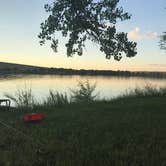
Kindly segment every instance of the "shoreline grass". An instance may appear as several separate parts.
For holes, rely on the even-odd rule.
[[[70,89],[70,90],[69,94],[65,93],[61,93],[57,91],[51,89],[49,90],[49,94],[39,102],[35,97],[33,94],[32,89],[30,88],[25,87],[24,89],[17,89],[17,90],[14,95],[9,94],[5,93],[5,97],[13,101],[15,106],[15,107],[23,109],[31,109],[34,107],[41,107],[45,106],[50,107],[54,107],[66,105],[76,103],[74,104],[81,103],[92,103],[98,101],[104,101],[113,102],[119,100],[124,100],[129,98],[133,98],[156,97],[166,97],[166,87],[158,87],[148,84],[143,87],[137,87],[133,89],[126,89],[126,91],[120,95],[116,97],[107,99],[103,98],[99,98],[99,92],[96,92],[96,83],[92,84],[87,80],[83,82],[78,82],[77,87],[74,89]]]
[[[142,93],[137,91],[131,95],[122,96],[114,100],[108,100],[88,102],[69,103],[58,106],[36,105],[30,109],[22,108],[16,108],[12,111],[3,110],[3,108],[0,108],[0,119],[9,125],[29,136],[26,137],[10,129],[0,125],[0,165],[9,166],[16,166],[20,165],[31,166],[35,165],[60,166],[111,166],[148,166],[165,165],[166,161],[166,119],[166,97],[165,92],[159,88],[157,89],[150,89],[141,91]],[[23,115],[34,112],[42,112],[47,116],[41,123],[35,123],[25,124],[22,119]]]

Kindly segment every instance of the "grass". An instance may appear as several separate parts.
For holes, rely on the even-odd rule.
[[[14,102],[16,107],[19,108],[25,108],[29,109],[33,107],[35,105],[35,101],[34,97],[32,93],[32,89],[30,88],[25,87],[25,89],[17,89],[17,92],[16,90],[15,95],[11,95],[6,93],[5,94],[6,97]]]
[[[60,93],[56,91],[50,90],[49,89],[49,94],[46,98],[46,100],[45,98],[42,104],[41,102],[41,105],[49,107],[62,106],[68,104],[69,104],[70,101],[69,100],[66,93],[62,94],[64,93]],[[40,105],[39,103],[38,105]]]
[[[69,103],[59,106],[61,107],[55,106],[50,107],[42,105],[35,106],[28,110],[24,108],[17,110],[17,108],[10,111],[0,109],[0,119],[7,124],[24,133],[25,135],[12,129],[6,127],[0,124],[0,165],[9,166],[25,165],[30,166],[36,165],[51,166],[105,166],[161,166],[166,164],[166,101],[166,96],[164,92],[158,89],[156,94],[147,93],[143,95],[137,95],[132,93],[116,99],[117,100],[103,101],[95,101],[88,103]],[[41,123],[35,123],[25,124],[22,119],[23,115],[34,112],[42,112],[47,116]]]
[[[65,93],[60,93],[57,91],[51,90],[50,88],[48,96],[41,102],[40,103],[36,101],[32,92],[32,89],[25,86],[25,88],[23,89],[17,89],[17,92],[16,90],[15,95],[8,94],[6,93],[4,94],[6,97],[14,102],[16,107],[20,109],[31,109],[36,106],[44,106],[51,107],[60,106],[72,103],[90,103],[96,100],[98,96],[98,94],[94,94],[96,89],[96,84],[91,84],[88,80],[84,82],[78,82],[77,87],[74,89],[70,89],[70,93],[71,93],[69,96]]]

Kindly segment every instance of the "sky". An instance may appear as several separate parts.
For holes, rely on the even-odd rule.
[[[71,58],[66,57],[66,50],[64,45],[66,40],[58,34],[57,37],[60,41],[58,51],[58,53],[54,53],[48,42],[45,46],[39,46],[39,39],[37,36],[40,31],[40,23],[44,21],[47,17],[47,14],[44,9],[44,5],[50,1],[48,0],[0,0],[0,62],[8,62],[41,66],[80,69],[115,70],[147,71],[166,71],[166,51],[160,50],[159,45],[159,36],[164,31],[166,31],[166,22],[164,21],[166,16],[166,0],[120,0],[119,5],[123,7],[124,10],[132,14],[131,19],[122,22],[118,21],[116,26],[118,31],[122,31],[127,33],[130,40],[137,42],[137,50],[138,54],[132,58],[123,57],[120,62],[115,61],[113,58],[109,60],[106,59],[104,54],[99,50],[99,46],[87,41],[87,45],[82,56],[75,55]]]

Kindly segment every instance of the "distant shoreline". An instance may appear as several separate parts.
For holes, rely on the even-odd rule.
[[[166,72],[156,72],[138,71],[123,71],[117,70],[119,71],[107,70],[86,70],[82,69],[78,70],[74,69],[56,68],[52,68],[42,67],[33,66],[17,64],[0,62],[0,76],[4,75],[21,74],[28,74],[49,75],[56,75],[69,76],[73,75],[86,76],[112,76],[131,77],[142,77],[161,78],[166,78]]]

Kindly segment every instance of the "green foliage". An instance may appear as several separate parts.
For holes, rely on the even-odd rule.
[[[56,53],[57,51],[58,43],[58,39],[55,38],[55,32],[60,31],[64,37],[68,37],[69,39],[66,45],[67,49],[67,56],[73,56],[76,52],[78,55],[82,55],[86,40],[89,40],[96,43],[100,45],[100,50],[107,56],[105,57],[109,59],[114,56],[114,59],[119,61],[124,53],[128,57],[132,57],[137,54],[136,49],[136,43],[129,41],[128,42],[127,33],[121,32],[117,32],[116,27],[115,27],[118,20],[124,21],[125,20],[130,19],[131,16],[126,12],[124,12],[123,8],[118,6],[119,0],[99,0],[101,1],[93,0],[80,0],[82,1],[76,0],[54,0],[54,2],[50,4],[46,4],[45,7],[46,12],[50,13],[49,17],[41,25],[41,32],[38,37],[41,39],[40,43],[41,45],[45,44],[46,39],[47,40],[51,41],[51,47]]]
[[[66,93],[63,94],[56,91],[54,92],[52,89],[51,91],[50,89],[49,94],[46,99],[45,99],[43,104],[49,106],[63,106],[61,105],[69,104],[69,100]]]
[[[164,33],[160,36],[160,48],[164,50],[166,50],[166,32],[162,32]]]
[[[33,108],[33,107],[35,103],[34,97],[32,93],[32,89],[30,88],[25,87],[25,89],[18,89],[15,93],[15,95],[7,94],[4,95],[15,103],[15,107],[16,106],[20,108]]]
[[[96,89],[96,84],[90,84],[90,83],[88,80],[84,82],[78,82],[77,88],[73,89],[71,89],[71,101],[74,102],[78,103],[81,102],[92,102],[96,99],[98,95],[96,94],[94,94]]]

